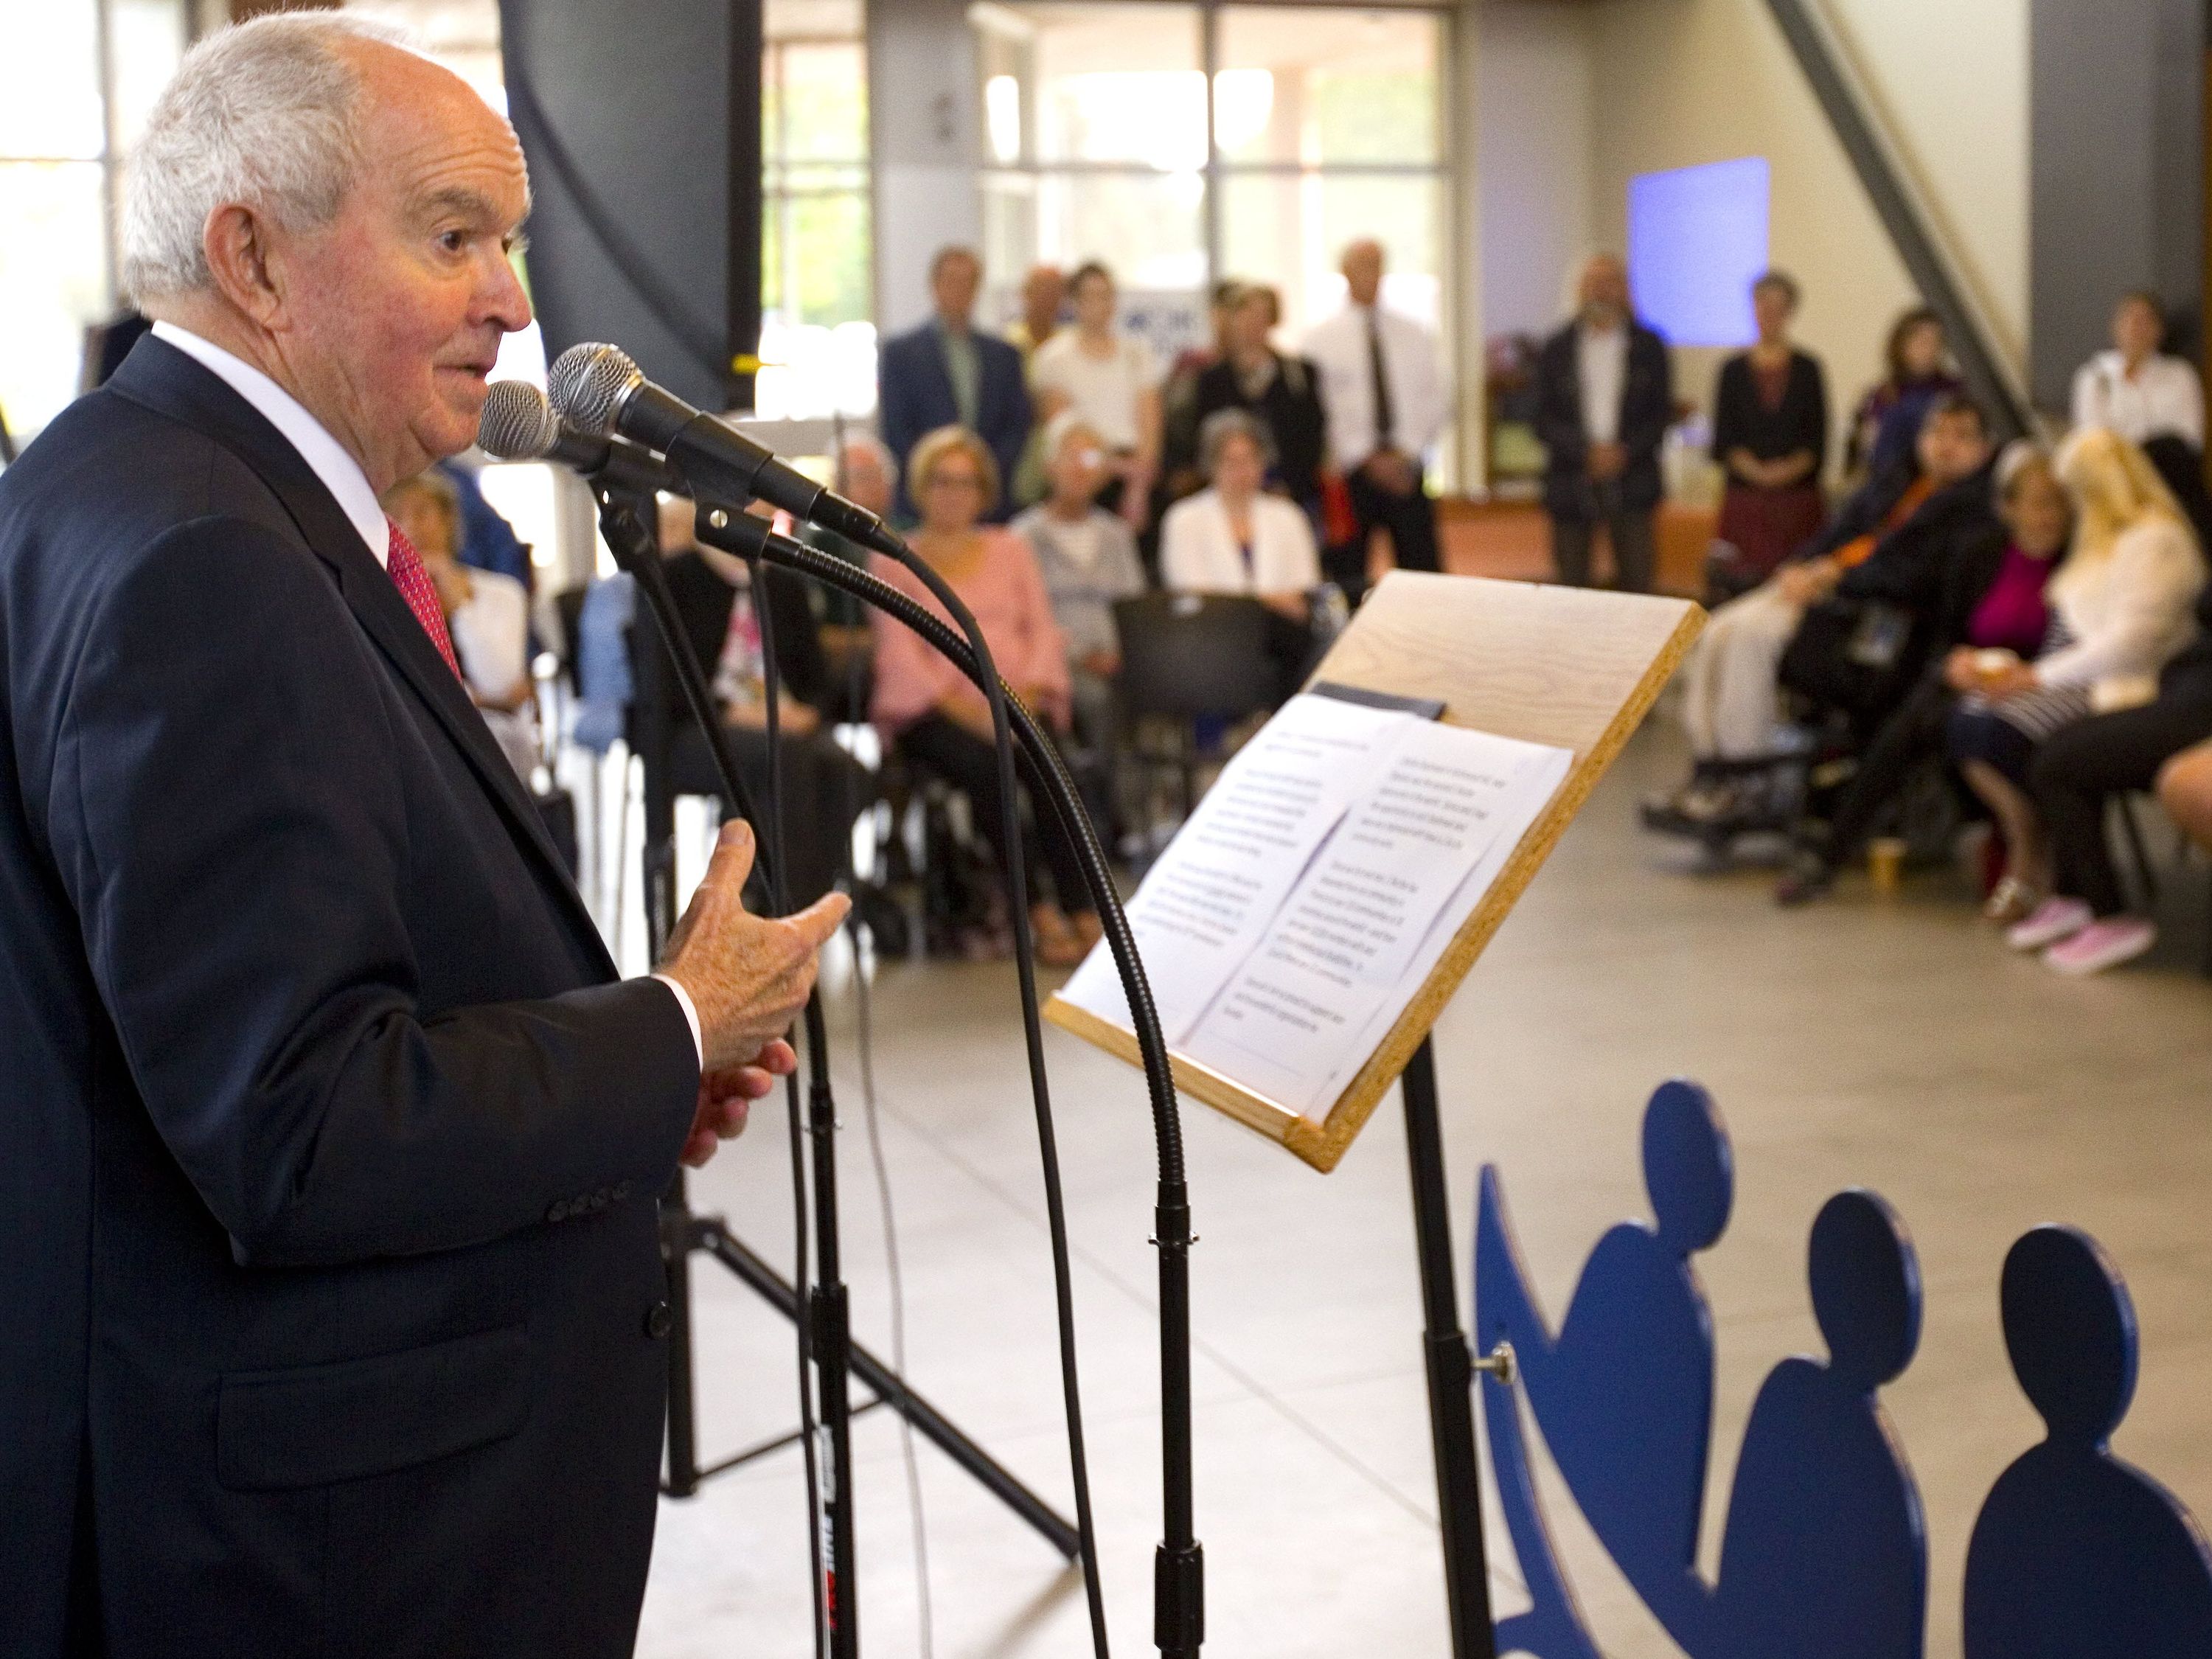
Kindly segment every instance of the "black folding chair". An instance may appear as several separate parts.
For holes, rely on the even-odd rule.
[[[1197,769],[1219,757],[1219,736],[1237,722],[1275,706],[1281,689],[1282,665],[1270,648],[1270,614],[1260,601],[1250,597],[1156,592],[1116,602],[1114,607],[1122,662],[1117,689],[1128,744],[1127,757],[1149,782],[1163,770],[1179,775],[1184,817],[1195,806]]]

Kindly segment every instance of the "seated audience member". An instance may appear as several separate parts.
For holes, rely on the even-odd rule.
[[[1716,391],[1712,455],[1727,478],[1716,536],[1735,551],[1730,571],[1739,590],[1765,579],[1790,555],[1818,536],[1827,513],[1820,476],[1826,454],[1828,410],[1823,372],[1818,359],[1792,346],[1787,331],[1800,296],[1793,278],[1771,270],[1753,283],[1751,301],[1759,335],[1755,345],[1723,363]]]
[[[1217,410],[1236,407],[1254,415],[1267,427],[1274,448],[1273,476],[1290,498],[1313,517],[1319,511],[1327,432],[1318,369],[1308,358],[1275,351],[1269,338],[1279,319],[1279,301],[1273,289],[1254,283],[1238,289],[1230,307],[1224,332],[1224,355],[1200,373],[1195,390],[1194,419],[1199,425]]]
[[[847,708],[842,693],[866,666],[873,645],[867,608],[858,599],[811,580],[804,584],[821,644],[828,682],[817,706],[841,721],[865,719],[865,702],[858,708]],[[834,489],[877,516],[888,518],[893,511],[899,476],[896,461],[883,441],[866,432],[848,432],[835,460]],[[835,532],[809,524],[800,524],[791,532],[801,542],[865,569],[869,567],[869,551]]]
[[[2212,733],[2212,665],[2197,622],[2205,620],[2203,557],[2177,505],[2136,446],[2094,428],[2075,434],[2060,452],[2058,472],[2076,507],[2074,550],[2050,589],[2055,613],[2052,645],[2037,662],[1993,667],[1982,690],[1987,706],[1973,729],[1956,732],[1960,750],[2002,763],[2008,780],[2026,779],[2050,843],[2053,893],[2006,935],[2014,949],[2043,951],[2046,963],[2064,974],[2089,974],[2142,955],[2156,939],[2150,921],[2129,915],[2105,839],[2105,800],[2112,792],[2153,787],[2166,761]]]
[[[995,659],[999,672],[1048,726],[1065,732],[1070,722],[1070,687],[1066,643],[1055,622],[1035,556],[1020,534],[981,522],[1000,489],[996,465],[988,447],[964,428],[947,428],[927,435],[909,457],[907,482],[922,512],[911,544],[973,611]],[[977,830],[992,843],[1003,869],[1011,850],[1004,844],[998,773],[988,705],[974,684],[902,624],[878,616],[872,718],[911,767],[945,781],[969,797]],[[1101,935],[1075,849],[1049,808],[1031,812],[1023,832],[1023,858],[1035,900],[1030,913],[1040,962],[1073,966]],[[900,563],[878,556],[872,568],[879,577],[944,615],[919,579]]]
[[[1322,580],[1311,523],[1296,505],[1262,489],[1272,453],[1270,434],[1255,416],[1231,408],[1212,415],[1200,429],[1200,458],[1210,487],[1172,507],[1162,525],[1163,585],[1176,591],[1254,595],[1285,619],[1304,626],[1310,616],[1310,593]]]
[[[1047,420],[1065,410],[1073,410],[1104,440],[1113,458],[1112,472],[1119,483],[1118,510],[1133,528],[1142,529],[1149,520],[1151,491],[1159,470],[1163,429],[1161,373],[1152,349],[1141,337],[1116,329],[1117,294],[1113,276],[1103,264],[1093,260],[1079,268],[1068,282],[1075,321],[1040,346],[1030,362],[1030,378],[1039,417]]]
[[[1826,894],[1920,764],[1942,751],[1946,720],[1959,696],[1978,684],[1985,653],[2009,651],[2026,659],[2039,652],[2049,626],[2044,590],[2070,530],[2070,507],[2045,450],[2020,441],[2008,447],[1994,470],[2001,526],[1963,542],[1943,575],[1942,597],[1936,610],[1929,663],[1915,688],[1869,743],[1832,813],[1825,839],[1798,851],[1776,895],[1785,906],[1804,902]],[[2026,914],[2018,848],[2012,866],[1992,896],[1988,914],[2007,921]]]
[[[2140,446],[2161,434],[2179,437],[2201,454],[2203,446],[2203,390],[2193,364],[2162,351],[2166,326],[2163,307],[2155,295],[2138,291],[2122,297],[2111,320],[2112,348],[2095,355],[2075,374],[2072,392],[2072,420],[2076,428],[2103,428]]]
[[[1931,408],[1923,422],[1916,450],[1918,471],[1871,480],[1844,503],[1826,531],[1755,590],[1717,609],[1696,644],[1683,672],[1683,713],[1694,759],[1692,778],[1673,798],[1646,809],[1651,828],[1699,830],[1729,821],[1745,808],[1745,790],[1757,786],[1729,775],[1776,757],[1790,746],[1782,716],[1780,666],[1812,607],[1842,591],[1847,575],[1881,553],[1884,562],[1872,575],[1883,588],[1911,586],[1932,593],[1948,552],[1988,526],[1988,447],[1980,410],[1970,400],[1954,397]]]
[[[1031,429],[1032,410],[1021,354],[1008,342],[975,328],[973,314],[982,277],[981,262],[970,249],[953,245],[939,250],[929,265],[933,316],[918,327],[884,341],[878,361],[878,432],[894,455],[906,455],[924,434],[950,423],[979,433],[1003,477],[1012,477]],[[914,511],[914,504],[902,495],[898,504],[902,513]],[[1011,516],[1003,506],[994,517]]]
[[[434,468],[394,486],[384,497],[384,509],[415,547],[433,583],[468,690],[509,763],[527,786],[542,761],[535,722],[535,690],[528,669],[529,600],[522,583],[507,575],[465,566],[459,558],[462,525],[459,494],[442,471]]]
[[[1844,467],[1845,479],[1855,485],[1908,464],[1919,428],[1929,408],[1938,399],[1960,392],[1962,384],[1948,367],[1946,337],[1941,319],[1927,307],[1917,306],[1902,313],[1892,326],[1886,349],[1887,376],[1864,394],[1854,411],[1847,434]]]
[[[1042,447],[1051,489],[1045,500],[1020,515],[1012,527],[1026,539],[1036,557],[1057,624],[1066,642],[1071,672],[1073,726],[1087,746],[1102,751],[1112,746],[1113,681],[1120,672],[1120,652],[1112,607],[1115,600],[1140,594],[1146,584],[1134,538],[1125,520],[1095,505],[1105,477],[1107,459],[1103,440],[1071,410],[1045,423]]]

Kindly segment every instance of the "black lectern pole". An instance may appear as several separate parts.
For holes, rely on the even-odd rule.
[[[1474,1428],[1472,1389],[1474,1365],[1468,1341],[1458,1322],[1452,1246],[1434,1064],[1431,1042],[1424,1038],[1400,1079],[1405,1111],[1417,1247],[1425,1311],[1424,1344],[1454,1659],[1495,1659],[1496,1647],[1486,1572],[1478,1450]]]

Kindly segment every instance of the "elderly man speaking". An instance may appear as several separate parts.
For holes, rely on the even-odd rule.
[[[470,441],[500,337],[531,315],[508,261],[528,192],[514,134],[464,83],[371,27],[311,13],[225,30],[197,47],[157,106],[137,155],[123,233],[125,282],[157,325],[104,389],[77,402],[0,481],[0,1651],[28,1656],[604,1656],[629,1651],[649,1554],[666,1355],[654,1199],[683,1161],[702,1163],[793,1060],[782,1040],[844,900],[780,921],[745,914],[748,832],[728,831],[658,977],[621,981],[523,793],[469,700],[420,559],[376,506],[380,491]]]

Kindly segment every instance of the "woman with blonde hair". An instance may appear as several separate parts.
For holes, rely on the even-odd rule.
[[[1000,477],[994,457],[976,434],[952,425],[927,434],[913,448],[907,471],[910,492],[922,518],[910,544],[974,613],[1003,680],[1054,731],[1066,732],[1071,719],[1071,684],[1066,639],[1056,623],[1036,556],[1022,534],[983,521],[999,497]],[[910,767],[940,778],[969,797],[978,830],[992,843],[1002,869],[1006,863],[991,718],[983,696],[968,679],[905,626],[878,616],[871,719]],[[1073,965],[1097,939],[1100,931],[1075,849],[1053,811],[1031,813],[1035,829],[1024,830],[1024,861],[1036,901],[1030,910],[1039,960],[1048,965]],[[944,617],[942,608],[907,567],[878,555],[873,573]]]
[[[2066,973],[2094,972],[2149,948],[2148,923],[2121,927],[2121,904],[2104,854],[2101,812],[2095,818],[2095,853],[2086,851],[2079,823],[2042,819],[2029,801],[2030,768],[2040,746],[2092,716],[2140,707],[2157,696],[2160,672],[2197,633],[2191,607],[2204,582],[2204,559],[2183,512],[2141,448],[2106,429],[2087,428],[2070,437],[2057,453],[2056,471],[2075,508],[2072,550],[2046,589],[2052,615],[2045,651],[2032,665],[2002,652],[1977,664],[1971,693],[1952,720],[1952,747],[1973,785],[2008,823],[2018,813],[2051,836],[2054,891],[2006,934],[2014,949],[2044,951],[2049,965]]]

